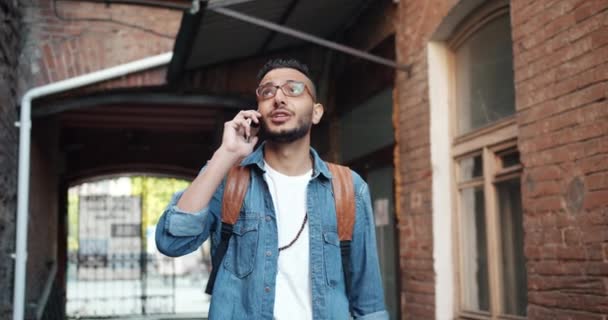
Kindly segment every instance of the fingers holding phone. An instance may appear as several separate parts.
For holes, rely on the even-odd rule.
[[[225,123],[222,144],[228,151],[236,153],[241,156],[246,156],[252,152],[254,147],[258,140],[257,133],[259,129],[261,114],[255,110],[243,110],[236,115],[232,120]]]
[[[251,138],[253,137],[257,137],[257,135],[259,131],[260,126],[259,119],[258,120],[257,118],[258,122],[253,121],[252,117],[246,120],[249,124],[249,134],[245,136],[246,142],[249,143],[251,142]]]

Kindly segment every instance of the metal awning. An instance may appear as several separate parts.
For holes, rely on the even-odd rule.
[[[169,82],[178,79],[183,72],[215,64],[243,58],[261,55],[279,50],[303,45],[310,42],[399,69],[407,70],[408,66],[401,66],[392,61],[352,48],[331,41],[355,22],[360,15],[373,1],[366,0],[217,0],[201,3],[199,8],[196,0],[193,8],[184,12],[181,25],[176,39],[173,58],[169,66],[167,77]]]

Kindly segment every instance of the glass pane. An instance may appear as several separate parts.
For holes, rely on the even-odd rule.
[[[367,178],[374,208],[374,216],[376,228],[376,241],[381,272],[385,296],[386,307],[391,319],[398,319],[400,314],[399,309],[399,274],[398,263],[399,252],[394,206],[394,198],[393,185],[394,169],[392,166],[379,168],[368,171]]]
[[[500,156],[500,157],[502,164],[502,168],[506,168],[520,164],[520,155],[518,151],[514,151]]]
[[[523,228],[521,198],[519,178],[506,181],[497,184],[500,216],[500,223],[502,251],[502,274],[503,290],[502,309],[504,313],[525,316],[527,304],[527,284],[524,253],[523,252]]]
[[[471,180],[475,178],[482,177],[483,175],[483,164],[481,154],[473,157],[464,159],[459,161],[460,175],[460,182]]]
[[[461,225],[461,253],[462,297],[463,309],[471,311],[489,311],[489,304],[490,298],[488,273],[487,250],[484,193],[481,187],[461,189],[461,214],[462,218]]]
[[[339,123],[341,131],[342,160],[346,162],[366,155],[373,151],[394,143],[394,130],[392,124],[393,109],[392,92],[392,88],[389,88],[363,102],[341,117]]]
[[[512,46],[509,15],[506,15],[489,23],[466,40],[456,51],[456,84],[459,121],[459,133],[463,134],[515,113]]]

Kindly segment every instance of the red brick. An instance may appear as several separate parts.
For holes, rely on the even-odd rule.
[[[568,30],[568,35],[567,39],[573,41],[600,28],[603,24],[608,18],[608,10],[601,12],[600,13],[577,24],[576,28],[572,28]]]
[[[573,141],[585,141],[594,138],[604,136],[608,133],[608,127],[604,121],[608,120],[608,119],[598,119],[600,120],[595,122],[587,125],[575,127],[572,131]]]
[[[517,90],[518,94],[528,96],[536,91],[544,88],[551,83],[555,82],[556,78],[556,69],[552,69],[547,71],[548,72],[541,73],[533,77],[517,83],[515,89]]]
[[[587,312],[606,312],[608,309],[608,300],[604,297],[590,294],[568,293],[557,291],[552,291],[548,292],[544,292],[532,295],[530,302],[546,306],[558,306],[563,309],[586,311]]]
[[[49,44],[45,44],[42,48],[43,52],[43,58],[46,63],[46,67],[49,71],[55,69],[55,63],[52,51],[52,49]]]
[[[570,14],[565,14],[558,17],[554,20],[544,26],[545,35],[547,39],[554,37],[557,34],[568,29],[569,27],[573,26],[576,22],[574,16]]]
[[[420,303],[428,305],[433,305],[434,303],[435,297],[434,295],[424,294],[420,294],[416,293],[408,294],[406,292],[406,297],[409,302],[415,304],[420,304]]]
[[[525,246],[524,249],[524,254],[525,256],[528,261],[535,260],[541,260],[543,256],[542,256],[540,247],[536,245],[532,246]]]
[[[589,275],[594,276],[608,276],[608,263],[602,262],[589,262],[585,264],[584,265],[584,272]]]
[[[581,266],[581,262],[577,261],[564,261],[557,263],[556,259],[545,259],[547,260],[536,262],[530,262],[529,265],[528,272],[532,274],[545,275],[555,275],[568,276],[585,275],[585,270]]]
[[[434,284],[427,281],[422,282],[418,281],[414,281],[412,280],[410,281],[406,280],[402,284],[406,291],[408,291],[412,293],[419,293],[434,294],[435,289],[434,288]]]
[[[561,231],[555,228],[547,228],[537,233],[531,233],[527,234],[526,241],[530,243],[535,243],[541,245],[562,245],[562,235]],[[537,240],[533,240],[535,235],[538,235]],[[554,252],[557,254],[557,251]]]
[[[591,227],[603,226],[605,229],[608,224],[608,210],[596,210],[598,211],[589,212],[585,213],[579,220],[582,225],[586,228]]]
[[[581,22],[595,15],[599,12],[601,12],[607,8],[608,6],[605,1],[601,0],[588,0],[582,5],[577,8],[574,13],[577,22]]]
[[[606,170],[606,164],[608,160],[608,154],[600,154],[581,160],[580,165],[581,170],[586,174],[590,174],[601,171]]]
[[[570,160],[571,155],[569,152],[569,145],[562,145],[564,146],[559,146],[539,152],[522,155],[522,161],[525,165],[533,167],[540,166],[559,164],[563,163]]]
[[[599,40],[594,41],[595,33],[594,34],[586,36],[566,46],[564,46],[553,52],[549,52],[547,57],[535,61],[521,66],[521,68],[515,70],[515,79],[517,84],[525,80],[532,78],[545,72],[559,65],[582,55],[587,52],[591,51],[594,47],[594,43],[601,42],[603,38],[598,38]]]
[[[584,204],[584,208],[590,210],[592,209],[608,207],[608,190],[602,190],[596,191],[589,192],[585,195]],[[606,241],[608,241],[608,230],[603,229],[606,236]]]
[[[529,319],[552,320],[556,319],[557,313],[558,311],[553,310],[540,306],[532,304],[529,304],[527,310],[528,310],[527,315]]]
[[[563,261],[566,260],[578,260],[582,261],[587,260],[587,256],[586,252],[585,247],[560,247],[556,248],[556,258],[557,258]]]
[[[595,314],[583,311],[565,310],[560,310],[558,314],[556,314],[554,319],[559,320],[604,320],[606,319],[603,315],[599,314]]]
[[[561,178],[561,171],[558,166],[545,166],[531,169],[527,171],[534,181],[538,182],[542,181],[553,180]]]
[[[538,291],[559,291],[572,293],[575,292],[599,294],[603,294],[604,289],[603,281],[599,278],[583,277],[579,276],[567,277],[559,277],[539,276],[535,275],[528,279],[528,286],[531,290]]]
[[[582,235],[581,231],[577,228],[574,228],[570,227],[562,230],[562,235],[564,244],[569,246],[572,245],[579,245],[582,241]]]
[[[604,189],[608,189],[608,169],[604,172],[599,172],[585,177],[585,184],[587,188],[587,190],[592,191]]]
[[[607,25],[592,33],[591,36],[592,44],[592,48],[594,49],[602,47],[608,43],[608,25]]]
[[[582,241],[585,243],[596,243],[607,242],[608,240],[608,234],[607,230],[605,226],[590,226],[586,228],[585,229],[582,235]]]
[[[555,225],[556,227],[561,229],[574,225],[576,225],[576,216],[562,212],[555,215]]]
[[[514,26],[513,41],[517,40],[524,36],[530,35],[535,31],[542,26],[538,21],[538,19],[532,19],[537,15],[543,12],[544,8],[542,1],[536,1],[526,6],[521,9],[522,10],[513,9],[513,5],[511,8],[513,11],[513,15],[519,17],[513,20]],[[513,3],[517,3],[514,0]],[[518,23],[520,21],[523,23]]]
[[[603,244],[601,243],[590,243],[586,248],[586,249],[588,260],[593,261],[604,261],[604,252]]]
[[[603,64],[587,70],[573,77],[572,77],[558,81],[555,85],[551,87],[552,91],[550,95],[552,98],[559,97],[565,94],[571,93],[575,91],[600,82],[605,80],[608,76],[608,62]]]
[[[557,100],[549,101],[533,108],[524,114],[522,119],[523,123],[527,123],[538,120],[545,117],[560,113],[567,110],[580,106],[584,106],[594,102],[600,101],[607,98],[608,92],[608,83],[601,82],[582,89],[571,94],[561,97]]]
[[[534,190],[530,192],[525,195],[534,198],[548,196],[556,195],[561,193],[561,187],[559,182],[555,181],[540,181],[535,184]]]
[[[533,3],[525,10],[530,17],[526,22],[522,24],[514,25],[514,34],[513,41],[519,40],[521,34],[525,35],[524,40],[533,39],[526,47],[531,48],[540,43],[554,36],[555,34],[566,26],[575,23],[574,18],[569,12],[582,0],[574,1],[554,1],[550,2],[542,1],[537,1]]]
[[[567,61],[561,65],[557,66],[557,71],[561,76],[563,80],[570,77],[586,70],[602,64],[608,61],[608,46],[603,46],[605,47],[600,48],[581,56],[571,60]]]

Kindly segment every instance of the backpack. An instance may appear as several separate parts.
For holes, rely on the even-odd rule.
[[[350,292],[350,276],[351,266],[350,262],[351,242],[355,219],[355,202],[354,185],[351,172],[348,167],[326,162],[332,175],[332,186],[335,202],[338,234],[340,242],[341,257],[346,289],[346,293]],[[212,268],[205,291],[208,295],[212,293],[217,272],[225,255],[232,232],[233,226],[236,222],[243,204],[245,195],[249,185],[250,177],[250,172],[248,167],[236,166],[230,169],[226,179],[222,203],[222,216],[221,237],[213,261]]]

